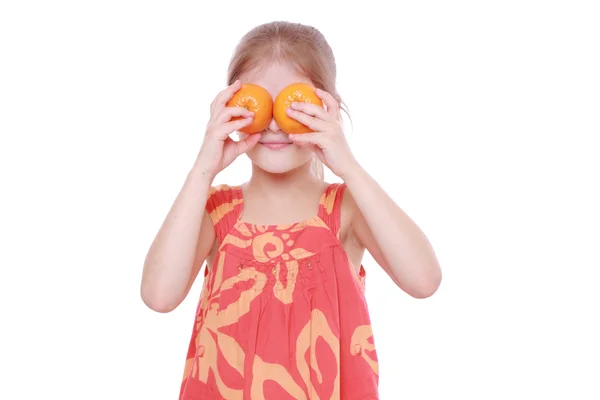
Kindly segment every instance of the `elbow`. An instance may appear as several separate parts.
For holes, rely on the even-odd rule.
[[[163,272],[169,269],[166,263],[152,262],[147,256],[143,269],[142,277],[140,285],[140,296],[143,303],[150,309],[159,313],[168,313],[175,310],[183,300],[179,287],[179,281],[172,282],[172,278]]]
[[[425,299],[434,295],[441,284],[442,277],[441,270],[438,264],[434,263],[433,265],[425,267],[419,268],[417,272],[409,279],[397,280],[397,282],[404,282],[406,283],[397,285],[412,297],[418,299]]]
[[[420,299],[425,299],[430,297],[434,295],[436,292],[439,286],[440,285],[431,284],[429,285],[423,285],[418,287],[414,287],[409,293],[413,298]]]
[[[413,297],[417,299],[424,299],[428,298],[432,296],[436,293],[441,283],[442,278],[440,269],[436,267],[435,271],[434,271],[421,278],[414,286],[410,294]]]
[[[156,312],[161,313],[168,313],[176,309],[180,302],[175,302],[159,290],[154,289],[150,288],[146,285],[142,284],[140,295],[143,302],[147,307]]]

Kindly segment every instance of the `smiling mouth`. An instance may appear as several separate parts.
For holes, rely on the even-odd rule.
[[[281,149],[288,146],[292,144],[292,142],[258,142],[262,145],[270,149]]]

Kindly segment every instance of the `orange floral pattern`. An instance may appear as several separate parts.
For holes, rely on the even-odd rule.
[[[318,216],[296,224],[263,226],[240,221],[243,204],[242,188],[223,185],[212,188],[207,206],[219,243],[219,249],[211,269],[207,266],[185,365],[179,400],[206,399],[246,400],[323,399],[378,399],[378,364],[368,310],[364,294],[365,272],[361,265],[359,272],[353,269],[339,241],[340,204],[345,185],[331,183],[321,197]]]

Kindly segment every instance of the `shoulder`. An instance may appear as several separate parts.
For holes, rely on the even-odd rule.
[[[213,200],[223,199],[227,199],[235,197],[239,197],[238,193],[241,189],[241,186],[236,186],[225,184],[217,184],[219,185],[214,185],[210,187],[208,195],[209,199],[215,199]]]
[[[330,212],[337,206],[341,205],[345,190],[345,184],[341,183],[330,183],[324,182],[324,190],[322,190],[322,203],[328,210]]]
[[[218,221],[225,215],[236,209],[238,205],[243,202],[240,186],[234,186],[226,184],[218,184],[220,185],[215,185],[210,188],[206,205],[206,210],[214,222]]]
[[[237,188],[239,188],[239,186],[233,186],[226,184],[217,184],[219,185],[214,185],[210,187],[209,194],[209,196],[219,195],[225,193],[231,192]]]
[[[345,183],[342,182],[338,183],[328,183],[326,190],[323,194],[322,202],[324,217],[328,217],[328,221],[333,225],[334,231],[343,243],[347,237],[356,214],[355,210],[356,208],[355,203]]]

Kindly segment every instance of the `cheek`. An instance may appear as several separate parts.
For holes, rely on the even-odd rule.
[[[306,146],[296,146],[296,149],[295,149],[298,155],[303,158],[310,158],[313,154],[313,152]]]

